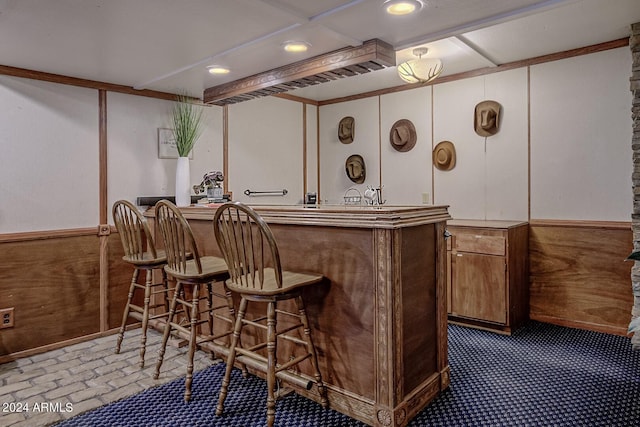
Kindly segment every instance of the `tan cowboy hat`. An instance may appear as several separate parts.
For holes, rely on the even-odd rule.
[[[395,122],[390,131],[390,138],[391,146],[398,151],[403,152],[411,150],[415,145],[417,140],[417,136],[415,128],[412,122],[406,119],[402,119]]]
[[[352,143],[355,137],[355,118],[348,116],[341,119],[338,126],[338,139],[344,144],[348,144]]]
[[[485,137],[494,135],[499,131],[501,106],[498,102],[491,100],[487,100],[481,102],[476,105],[474,115],[474,129],[477,134]]]
[[[360,155],[355,154],[348,157],[345,163],[345,169],[346,173],[350,180],[357,184],[361,184],[365,181],[366,173],[365,165],[364,160]]]
[[[456,154],[455,147],[453,143],[449,141],[442,141],[436,145],[433,151],[433,163],[436,168],[440,170],[446,171],[450,170],[454,168],[456,163]]]

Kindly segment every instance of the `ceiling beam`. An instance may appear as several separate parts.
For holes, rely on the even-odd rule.
[[[317,84],[336,79],[369,72],[396,65],[394,49],[389,44],[377,39],[373,39],[365,42],[360,46],[344,48],[297,62],[238,80],[208,88],[204,91],[203,102],[218,105],[226,105],[290,90]]]
[[[299,25],[313,24],[317,25],[332,33],[336,36],[352,46],[359,46],[363,41],[354,38],[344,33],[329,27],[321,22],[330,16],[354,6],[366,0],[353,0],[341,5],[321,12],[313,16],[307,17],[297,10],[293,9],[291,6],[282,4],[279,0],[258,0],[272,7],[279,11],[287,14],[295,19]]]
[[[496,60],[489,55],[486,51],[475,44],[462,35],[458,35],[449,39],[459,47],[468,53],[476,55],[486,66],[493,67],[500,65]]]
[[[411,47],[467,33],[484,28],[545,11],[553,8],[563,6],[581,0],[543,0],[534,4],[482,18],[451,27],[438,31],[422,34],[422,35],[401,41],[394,44],[395,50],[402,50]]]

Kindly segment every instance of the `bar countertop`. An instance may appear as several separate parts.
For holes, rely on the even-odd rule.
[[[449,220],[448,206],[444,205],[433,206],[429,205],[421,206],[394,206],[388,205],[376,206],[354,205],[319,205],[312,207],[301,205],[249,205],[260,214],[267,223],[276,224],[309,225],[347,227],[392,229],[440,222]],[[212,220],[216,209],[221,204],[211,204],[207,205],[196,205],[180,208],[187,219],[204,220]],[[155,211],[151,206],[144,214],[148,217],[155,217]]]

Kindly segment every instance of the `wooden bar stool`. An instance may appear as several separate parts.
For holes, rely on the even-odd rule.
[[[195,350],[202,344],[231,335],[231,326],[234,320],[234,308],[231,293],[225,288],[224,293],[216,292],[213,287],[213,282],[223,282],[228,276],[227,267],[224,259],[212,256],[200,256],[191,228],[179,209],[172,203],[166,200],[161,200],[156,205],[156,223],[162,237],[167,257],[166,273],[176,282],[176,288],[172,299],[160,349],[154,379],[158,379],[169,336],[172,331],[189,341],[188,359],[184,398],[188,402],[191,397],[191,387],[193,376],[193,363]],[[222,333],[214,334],[214,318],[228,324]],[[183,322],[174,317],[179,304],[185,312],[187,321]],[[223,300],[225,304],[215,305],[214,298]],[[201,326],[208,323],[208,331],[203,331]],[[204,310],[200,301],[204,301]]]
[[[275,421],[276,393],[276,379],[301,385],[308,390],[316,383],[322,406],[326,408],[328,404],[326,392],[318,366],[318,362],[302,295],[303,287],[319,284],[324,278],[320,275],[282,270],[278,248],[271,230],[265,221],[251,208],[238,202],[224,204],[217,209],[214,219],[214,233],[229,269],[229,279],[225,282],[230,290],[240,295],[241,300],[235,323],[228,356],[225,375],[221,385],[216,415],[222,415],[230,381],[230,375],[235,361],[266,373],[268,393],[267,402],[267,426],[272,427]],[[257,328],[259,336],[266,339],[245,348],[238,343],[244,326]],[[252,319],[245,318],[249,301],[266,304],[266,316]],[[285,361],[277,361],[277,343],[286,341],[292,348],[291,357]],[[313,381],[293,369],[297,365],[308,358],[313,368]],[[278,307],[278,301],[294,300],[298,312],[290,312]],[[277,321],[281,318],[285,320],[279,331]],[[295,347],[303,350],[294,352]]]
[[[120,236],[124,252],[123,260],[134,266],[133,274],[123,315],[121,326],[118,333],[115,354],[120,353],[127,320],[131,317],[142,322],[142,337],[140,347],[140,367],[144,368],[148,324],[149,320],[167,316],[169,308],[169,289],[164,268],[166,261],[165,251],[156,248],[146,220],[134,204],[125,200],[120,200],[115,202],[112,208],[112,215],[117,230]],[[137,291],[142,291],[144,295],[142,307],[134,303],[134,297]],[[160,270],[163,280],[159,283],[153,283],[153,270]],[[146,272],[145,284],[137,283],[141,269]],[[159,294],[163,297],[161,301],[152,303],[153,296]],[[151,315],[151,310],[163,308],[162,312]]]

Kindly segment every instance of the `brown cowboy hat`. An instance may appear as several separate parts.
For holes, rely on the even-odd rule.
[[[411,121],[406,119],[402,119],[395,122],[392,127],[390,133],[390,138],[391,146],[398,151],[403,152],[411,150],[416,145],[417,137],[415,127]]]
[[[480,102],[476,105],[474,115],[474,129],[477,134],[485,137],[494,135],[499,131],[500,120],[501,106],[497,101],[489,100]]]
[[[364,160],[360,155],[355,154],[348,157],[345,163],[345,170],[347,175],[351,181],[358,184],[362,184],[365,180],[366,174],[366,170]]]
[[[344,144],[348,144],[352,143],[355,137],[355,118],[348,116],[341,119],[338,126],[338,139]]]
[[[456,154],[455,147],[453,143],[449,141],[442,141],[436,145],[433,151],[433,163],[436,168],[440,170],[446,171],[450,170],[454,168],[456,163]]]

